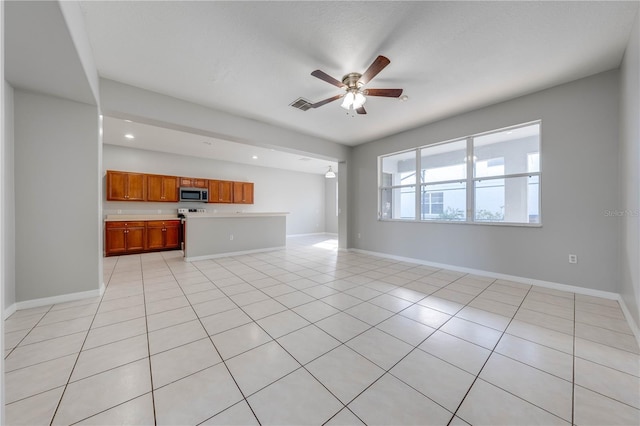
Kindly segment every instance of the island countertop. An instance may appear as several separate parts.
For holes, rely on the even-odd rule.
[[[189,219],[194,218],[226,218],[249,217],[260,217],[281,216],[285,216],[289,214],[289,212],[232,212],[210,213],[202,213],[192,212],[190,213],[185,213],[185,218]]]

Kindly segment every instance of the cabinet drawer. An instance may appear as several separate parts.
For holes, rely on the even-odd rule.
[[[119,228],[140,227],[145,227],[145,222],[143,221],[113,221],[109,222],[106,222],[106,228],[110,229],[111,228]]]
[[[146,221],[147,227],[158,227],[173,226],[177,226],[181,223],[180,222],[179,220],[167,220],[163,221]]]

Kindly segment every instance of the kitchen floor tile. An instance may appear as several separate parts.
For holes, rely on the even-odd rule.
[[[416,304],[405,309],[399,314],[401,315],[426,325],[433,328],[438,328],[452,317],[451,316],[442,312]]]
[[[347,408],[344,408],[330,419],[329,421],[324,424],[324,426],[366,426],[354,413]]]
[[[317,322],[314,324],[329,334],[340,341],[345,342],[349,340],[368,329],[372,326],[345,313],[341,312]]]
[[[63,392],[64,386],[59,387],[12,403],[6,403],[4,412],[5,420],[7,425],[20,425],[29,426],[43,424],[50,424]]]
[[[207,332],[211,336],[239,326],[250,323],[252,322],[251,318],[244,312],[240,309],[235,307],[231,309],[217,314],[204,317],[200,319]]]
[[[399,312],[403,310],[412,304],[412,302],[393,296],[389,294],[384,294],[369,300],[369,303],[373,304],[393,312],[395,313]]]
[[[581,338],[575,338],[575,356],[596,363],[633,375],[640,378],[640,355],[622,350]]]
[[[324,385],[333,394],[345,404],[349,403],[353,399],[376,380],[384,374],[384,371],[373,363],[346,346],[339,346],[339,347],[306,365],[306,369]]]
[[[150,368],[148,359],[144,359],[95,375],[68,385],[63,396],[53,421],[53,425],[68,425],[82,420],[146,393],[151,390]]]
[[[149,425],[154,423],[154,410],[151,392],[130,400],[77,423],[76,425],[133,425]]]
[[[301,305],[294,308],[293,307],[293,311],[307,320],[311,322],[316,322],[322,319],[326,318],[339,312],[339,310],[323,302],[323,301],[318,300],[312,302]]]
[[[567,353],[573,356],[573,336],[535,325],[524,322],[518,320],[514,320],[507,329],[505,333],[512,335]]]
[[[303,365],[328,352],[334,348],[340,345],[340,342],[332,337],[324,331],[314,325],[310,325],[279,338],[278,341],[299,363]]]
[[[272,315],[256,321],[271,337],[275,339],[296,330],[309,325],[309,322],[291,310],[288,310],[283,312]]]
[[[73,354],[27,367],[19,369],[6,373],[4,378],[5,388],[5,403],[9,404],[34,395],[65,385],[68,380],[77,357],[77,355]]]
[[[259,424],[255,416],[245,400],[239,402],[200,424],[200,425],[221,426],[258,426]]]
[[[102,346],[82,351],[79,356],[70,381],[73,382],[98,373],[135,361],[149,357],[147,337],[145,335],[141,335]]]
[[[636,408],[640,410],[640,377],[621,372],[580,358],[575,358],[575,384]]]
[[[474,344],[441,331],[436,331],[431,335],[418,348],[454,365],[474,375],[478,374],[488,358],[491,352],[483,347]]]
[[[138,335],[146,333],[146,318],[138,318],[131,320],[122,322],[107,326],[96,328],[92,328],[89,332],[83,347],[83,349],[90,349],[94,347],[111,343]]]
[[[187,322],[198,319],[190,305],[184,307],[170,310],[151,315],[147,315],[147,323],[148,331],[153,331]]]
[[[389,374],[386,374],[349,404],[349,408],[368,425],[419,425],[427,423],[432,424],[446,425],[451,418],[452,414],[431,400]]]
[[[242,396],[233,379],[223,364],[219,364],[198,372],[154,391],[156,418],[157,425],[176,425],[197,424],[206,420],[242,400]]]
[[[416,304],[423,306],[443,312],[450,315],[454,315],[465,306],[463,304],[452,301],[442,298],[431,295],[420,301]]]
[[[272,341],[235,357],[227,361],[227,365],[235,380],[245,396],[248,396],[252,394],[300,367],[300,364],[293,358],[276,342]]]
[[[635,353],[640,355],[640,350],[637,342],[634,336],[629,334],[616,332],[608,329],[577,322],[575,326],[575,336],[581,338],[614,347],[623,350]]]
[[[288,425],[297,426],[302,425],[323,424],[344,406],[305,369],[301,368],[279,380],[249,397],[248,401],[262,425]]]
[[[226,360],[239,354],[273,340],[260,326],[252,322],[226,331],[215,335],[211,338],[216,348],[224,360]]]
[[[177,347],[173,349],[153,355],[150,359],[154,390],[172,382],[217,364],[222,361],[218,353],[208,337],[203,339]]]
[[[81,332],[89,330],[93,318],[90,316],[53,323],[48,325],[38,325],[31,330],[21,343],[21,345],[25,345]]]
[[[480,374],[480,378],[566,420],[571,423],[572,409],[572,383],[496,353],[493,353]]]
[[[480,379],[474,384],[458,410],[456,415],[469,424],[474,425],[519,426],[542,425],[558,425],[569,426],[570,424],[562,419],[528,402]]]
[[[423,324],[400,315],[396,315],[388,319],[377,325],[376,328],[381,330],[413,346],[417,346],[420,343],[436,330]]]
[[[388,370],[410,352],[414,347],[386,333],[375,328],[371,328],[346,343],[346,345],[385,370]]]
[[[203,338],[207,336],[206,332],[199,321],[195,320],[190,322],[185,323],[148,333],[150,355],[153,355]]]
[[[83,342],[87,333],[85,331],[67,336],[61,337],[27,345],[23,345],[16,347],[5,360],[5,372],[10,372],[14,370],[65,356],[72,354],[77,354],[80,350]]]
[[[354,306],[346,310],[345,312],[350,315],[370,325],[376,325],[394,315],[394,313],[392,312],[372,304],[366,302]]]
[[[608,425],[612,426],[617,425],[621,426],[636,425],[640,424],[640,410],[579,386],[575,386],[574,417],[574,423],[580,425],[600,426],[604,425]]]
[[[473,383],[475,376],[429,354],[420,350],[415,350],[389,371],[394,376],[453,413],[460,403]]]

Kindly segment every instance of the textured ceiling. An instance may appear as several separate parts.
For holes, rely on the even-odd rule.
[[[620,64],[639,2],[171,2],[85,2],[81,3],[98,70],[103,77],[345,144],[355,145],[422,125],[442,118],[614,68]],[[288,106],[300,96],[315,102],[340,93],[339,89],[309,75],[317,68],[338,79],[350,72],[363,72],[379,53],[388,57],[392,63],[366,86],[372,88],[403,88],[410,99],[405,102],[389,98],[368,98],[366,116],[348,116],[337,102],[304,112]]]

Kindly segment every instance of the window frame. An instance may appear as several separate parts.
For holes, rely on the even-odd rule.
[[[543,142],[542,137],[542,119],[532,121],[483,132],[404,150],[378,156],[378,221],[409,222],[444,224],[458,224],[492,226],[507,226],[541,228],[543,225],[542,186],[543,182],[542,175],[543,168],[542,153]],[[478,177],[474,177],[474,168],[477,161],[474,156],[474,139],[479,137],[525,127],[538,125],[538,171]],[[476,221],[476,183],[481,181],[516,178],[521,177],[530,178],[537,175],[538,223],[520,222],[488,221]],[[459,179],[431,182],[422,182],[422,161],[421,149],[459,142],[466,141],[466,179]],[[422,219],[422,202],[421,195],[425,186],[438,185],[465,182],[466,200],[465,218],[461,220]],[[383,186],[382,171],[383,158],[414,151],[416,180],[414,184],[408,185],[399,185]],[[415,213],[413,219],[387,218],[382,218],[382,195],[384,190],[392,190],[404,187],[413,187],[415,192]]]

